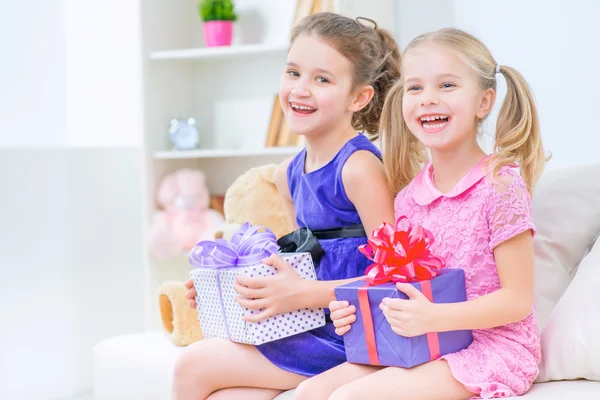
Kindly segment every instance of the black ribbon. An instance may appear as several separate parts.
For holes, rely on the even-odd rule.
[[[281,237],[277,242],[280,248],[280,252],[284,253],[305,252],[310,253],[313,260],[316,264],[325,254],[325,252],[318,240],[334,239],[337,238],[361,237],[365,237],[366,233],[363,226],[359,224],[347,226],[333,229],[313,231],[306,227],[301,228]]]
[[[285,253],[306,252],[310,253],[314,263],[316,263],[322,258],[325,253],[318,240],[311,230],[307,227],[303,227],[286,235],[281,237],[277,242],[280,248],[280,252]]]

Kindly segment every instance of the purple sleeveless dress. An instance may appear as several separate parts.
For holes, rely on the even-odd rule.
[[[381,159],[381,152],[364,135],[360,134],[347,142],[327,165],[308,174],[304,173],[306,149],[302,150],[291,162],[287,171],[288,184],[294,205],[298,228],[307,227],[312,230],[321,230],[332,229],[361,223],[357,210],[347,197],[342,180],[342,168],[349,157],[356,151],[365,150],[372,152]],[[335,328],[328,317],[327,325],[314,330],[257,346],[258,350],[275,365],[284,370],[304,376],[315,376],[346,361],[343,339],[335,333]],[[315,265],[318,280],[339,280],[362,276],[371,262],[358,251],[358,247],[367,242],[367,237],[353,237],[323,240],[319,241],[326,254]]]

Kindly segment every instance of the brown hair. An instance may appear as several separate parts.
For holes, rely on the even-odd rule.
[[[353,129],[363,130],[372,135],[376,138],[379,127],[379,122],[386,95],[390,88],[400,76],[400,51],[394,38],[388,31],[378,28],[374,21],[360,17],[355,20],[338,14],[327,12],[321,12],[306,17],[292,30],[291,43],[299,36],[303,34],[313,34],[326,41],[334,48],[351,62],[354,67],[354,85],[371,85],[374,89],[374,96],[367,106],[353,115],[352,122]],[[366,26],[359,22],[361,19],[372,23],[373,27]]]
[[[458,29],[446,28],[419,36],[410,42],[405,50],[403,55],[428,42],[441,43],[456,51],[463,60],[477,74],[479,87],[483,90],[492,88],[496,90],[497,79],[496,68],[503,75],[507,83],[507,92],[498,117],[496,126],[494,152],[488,165],[495,179],[501,167],[516,162],[530,193],[542,172],[546,160],[540,134],[538,115],[531,90],[522,75],[511,67],[498,65],[487,47],[475,37]],[[402,114],[403,83],[399,81],[390,91],[382,116],[381,129],[384,146],[384,163],[393,193],[397,193],[413,179],[420,167],[420,162],[425,160],[422,146],[411,133],[404,122]]]

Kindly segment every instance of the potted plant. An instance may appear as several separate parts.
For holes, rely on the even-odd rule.
[[[204,22],[203,29],[206,46],[212,47],[215,46],[230,46],[233,34],[233,22],[237,20],[237,15],[232,0],[200,0],[198,10],[201,18]]]

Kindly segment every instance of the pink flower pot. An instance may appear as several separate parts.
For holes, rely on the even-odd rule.
[[[204,36],[206,46],[210,47],[221,46],[229,46],[232,41],[233,25],[233,21],[208,21],[203,24]]]

